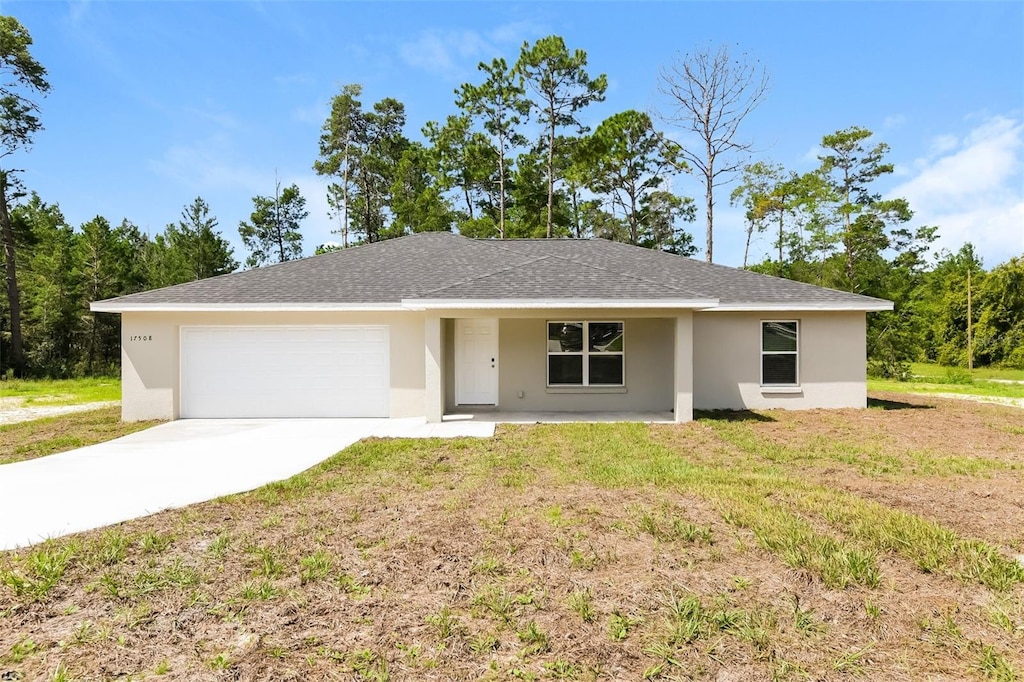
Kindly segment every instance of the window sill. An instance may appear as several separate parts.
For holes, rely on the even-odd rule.
[[[545,392],[548,394],[624,394],[628,391],[625,386],[547,386]]]
[[[802,386],[761,386],[760,390],[763,395],[780,394],[802,394]]]

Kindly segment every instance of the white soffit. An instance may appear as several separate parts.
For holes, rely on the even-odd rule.
[[[472,310],[540,310],[573,308],[584,309],[689,309],[704,312],[796,312],[829,311],[868,312],[893,310],[894,304],[888,301],[873,301],[869,303],[855,303],[837,302],[777,304],[742,303],[720,305],[717,299],[403,299],[401,303],[287,303],[265,304],[213,303],[182,304],[178,303],[120,304],[103,301],[91,303],[89,308],[94,312],[123,313],[142,312],[381,312],[455,309]]]
[[[814,303],[772,304],[759,304],[755,303],[718,305],[701,310],[700,312],[811,312],[816,311],[831,312],[869,312],[893,310],[894,304],[889,301],[873,301],[865,303],[848,303],[842,302]]]
[[[291,312],[319,311],[340,312],[383,312],[404,310],[403,306],[397,303],[258,303],[254,304],[232,303],[126,303],[118,304],[114,301],[99,301],[90,304],[90,309],[95,312],[109,312],[113,313],[136,312]]]

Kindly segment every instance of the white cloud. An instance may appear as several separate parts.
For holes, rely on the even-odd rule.
[[[204,197],[213,206],[217,215],[223,217],[223,234],[234,245],[236,259],[243,260],[246,252],[235,229],[238,219],[247,220],[252,209],[251,198],[256,195],[265,196],[272,195],[276,178],[283,188],[295,183],[306,200],[306,208],[309,214],[302,226],[304,253],[311,256],[318,245],[338,239],[330,232],[338,226],[328,215],[325,180],[314,174],[279,172],[272,168],[253,168],[233,161],[223,138],[218,136],[189,145],[172,146],[158,159],[149,161],[150,170],[172,183]]]
[[[400,56],[407,65],[439,75],[459,78],[474,67],[480,55],[485,54],[489,48],[488,41],[475,31],[442,31],[432,30],[422,33],[417,40],[402,44],[399,49]]]
[[[891,190],[889,197],[906,197],[915,213],[914,225],[938,225],[940,237],[935,247],[956,251],[968,240],[975,245],[989,268],[1024,252],[1024,121],[997,115],[986,120],[962,137],[947,135],[934,138],[927,157],[913,161],[909,179]]]
[[[68,18],[72,24],[78,24],[87,16],[91,8],[92,4],[91,0],[73,0],[67,4],[68,14]]]
[[[812,162],[816,164],[820,164],[820,157],[825,154],[825,149],[818,144],[815,144],[806,151],[802,157],[804,161]]]
[[[883,128],[890,130],[903,126],[907,120],[907,116],[900,114],[896,114],[894,115],[886,116],[883,120]]]
[[[221,136],[215,136],[194,145],[176,145],[171,147],[158,159],[150,160],[148,165],[153,172],[181,185],[194,189],[242,189],[254,192],[264,191],[268,183],[268,173],[256,171],[250,168],[232,163],[223,151],[224,141]],[[270,173],[270,187],[274,178]]]
[[[946,134],[937,136],[931,141],[929,152],[930,157],[937,156],[956,149],[959,144],[959,139],[954,135]]]
[[[421,32],[417,39],[405,42],[399,46],[399,55],[408,66],[453,79],[462,79],[475,72],[477,64],[482,60],[488,60],[512,48],[516,48],[528,37],[536,33],[538,27],[526,22],[516,22],[497,27],[483,34],[473,30],[451,30],[429,29]],[[505,57],[513,62],[518,55],[517,51]]]
[[[300,106],[293,109],[291,115],[294,120],[300,123],[309,124],[313,124],[318,127],[322,126],[324,122],[330,114],[331,109],[328,103],[322,101],[318,101],[308,106]]]
[[[530,37],[547,33],[545,28],[537,24],[530,22],[522,21],[520,22],[514,22],[503,25],[489,31],[488,35],[491,41],[497,44],[519,46]]]

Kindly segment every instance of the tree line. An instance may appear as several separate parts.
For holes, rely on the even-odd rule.
[[[739,137],[740,124],[769,93],[768,73],[747,55],[732,55],[727,47],[699,49],[677,58],[659,74],[659,89],[667,103],[659,114],[632,110],[615,113],[590,130],[581,123],[586,108],[605,99],[607,75],[590,76],[585,51],[568,49],[561,37],[551,36],[523,45],[514,63],[499,57],[479,65],[478,78],[455,89],[452,114],[422,126],[420,140],[407,137],[404,103],[388,97],[364,106],[361,84],[345,84],[332,100],[312,168],[327,181],[327,201],[340,243],[319,245],[317,253],[422,231],[447,230],[482,238],[605,238],[692,257],[698,249],[686,227],[696,219],[697,202],[670,189],[674,176],[695,174],[703,187],[704,258],[713,260],[715,188],[738,177],[730,202],[744,209],[747,244],[744,268],[896,301],[896,311],[869,316],[869,350],[873,371],[899,377],[912,359],[964,364],[971,327],[971,357],[975,362],[1024,366],[1024,285],[1020,258],[985,272],[969,244],[956,254],[926,257],[939,228],[912,225],[913,212],[906,199],[882,199],[872,184],[893,170],[886,144],[873,142],[872,132],[856,126],[824,136],[819,168],[801,175],[766,160],[750,162],[751,144]],[[201,196],[183,208],[180,219],[151,237],[126,220],[115,226],[100,216],[73,229],[58,208],[20,186],[16,170],[0,168],[0,224],[8,295],[0,304],[0,373],[65,376],[115,371],[119,361],[119,317],[89,312],[88,302],[230,272],[240,265]],[[35,97],[47,94],[46,70],[30,56],[31,36],[11,17],[0,17],[0,143],[0,160],[27,146],[41,126]],[[272,194],[254,197],[252,214],[237,225],[248,268],[302,257],[306,199],[296,186],[275,182]],[[772,240],[774,255],[757,264],[748,262],[751,242],[761,234]],[[975,297],[969,324],[965,303],[968,270]],[[677,143],[667,128],[683,131],[688,143]]]
[[[730,201],[745,209],[746,247],[743,266],[758,272],[894,301],[894,310],[868,315],[869,370],[873,375],[909,379],[909,362],[923,360],[954,366],[999,365],[1024,368],[1024,257],[1015,257],[986,273],[970,242],[955,253],[944,252],[929,257],[939,226],[912,226],[913,212],[906,198],[883,199],[873,183],[895,170],[887,160],[888,144],[874,141],[870,130],[855,126],[822,137],[818,168],[801,174],[767,160],[746,164]],[[767,235],[775,254],[758,263],[748,264],[749,247],[754,236]]]
[[[568,49],[560,36],[550,36],[522,46],[518,60],[510,65],[503,57],[479,64],[479,81],[462,85],[454,91],[454,112],[442,121],[429,121],[422,129],[422,142],[405,136],[405,105],[391,97],[364,106],[361,84],[348,84],[332,99],[330,115],[324,123],[314,170],[328,180],[328,198],[343,248],[357,242],[373,242],[416,231],[455,230],[467,236],[497,238],[598,236],[690,255],[695,252],[690,235],[682,226],[694,218],[693,200],[666,191],[670,177],[688,170],[683,149],[658,130],[650,114],[630,109],[607,118],[591,132],[580,120],[587,107],[605,99],[607,75],[589,75],[586,51]]]

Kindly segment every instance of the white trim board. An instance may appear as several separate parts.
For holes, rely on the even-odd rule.
[[[90,310],[97,312],[122,313],[127,312],[291,312],[317,311],[336,312],[383,312],[400,311],[405,309],[401,304],[395,303],[260,303],[256,304],[238,303],[195,303],[191,304],[175,303],[128,303],[116,304],[112,301],[99,301],[90,304]]]

